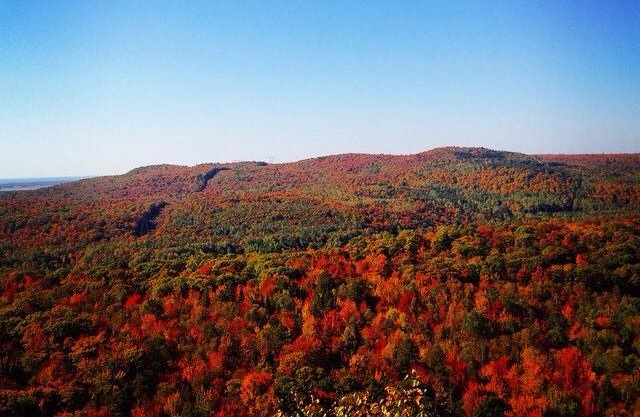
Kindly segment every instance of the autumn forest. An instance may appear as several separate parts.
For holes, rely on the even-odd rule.
[[[138,168],[123,175],[85,179],[39,190],[0,193],[0,416],[449,416],[484,417],[637,416],[640,412],[640,154],[560,155],[529,155],[478,148],[440,148],[414,155],[337,155],[280,164],[249,162],[187,166],[160,165]]]

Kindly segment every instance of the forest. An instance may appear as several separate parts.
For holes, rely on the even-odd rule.
[[[138,168],[123,175],[85,179],[39,190],[0,193],[0,416],[417,416],[484,417],[637,416],[640,411],[640,154],[600,155],[528,155],[477,148],[440,148],[414,155],[337,155],[274,165],[259,161],[193,166],[160,165]]]

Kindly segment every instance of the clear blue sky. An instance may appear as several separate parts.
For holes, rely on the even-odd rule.
[[[0,2],[0,178],[119,173],[141,165],[160,163],[192,164],[211,161],[260,160],[288,161],[313,156],[345,152],[410,153],[446,145],[479,146],[533,153],[640,152],[640,1],[361,1],[226,1],[222,2],[154,1],[4,1]]]

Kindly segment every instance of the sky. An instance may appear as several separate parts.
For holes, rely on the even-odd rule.
[[[353,1],[349,0],[297,1],[20,1],[0,1],[0,178],[118,174],[139,166],[161,163],[192,165],[199,163],[250,160],[281,162],[345,152],[408,154],[443,146],[476,146],[529,153],[573,153],[640,152],[640,1]]]

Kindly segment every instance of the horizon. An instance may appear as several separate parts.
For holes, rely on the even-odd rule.
[[[60,180],[67,182],[100,177],[125,175],[136,169],[158,166],[164,166],[183,167],[188,168],[197,166],[210,164],[219,165],[258,162],[265,162],[270,165],[275,165],[294,164],[300,162],[316,159],[338,156],[353,155],[388,156],[408,156],[415,155],[441,149],[479,149],[516,154],[534,157],[539,156],[598,156],[609,155],[613,156],[630,155],[639,155],[640,152],[603,152],[581,153],[542,153],[532,154],[520,152],[515,150],[501,149],[495,149],[478,146],[453,146],[448,146],[436,147],[412,153],[383,153],[351,152],[321,155],[314,156],[287,161],[268,162],[261,159],[249,160],[213,161],[200,162],[192,165],[185,164],[157,163],[132,167],[123,172],[101,174],[97,173],[85,175],[63,175],[35,177],[0,177],[0,185],[10,184],[11,181],[23,182],[47,180]]]
[[[174,4],[111,2],[107,4],[73,3],[49,5],[8,1],[0,9],[0,35],[6,40],[0,52],[0,87],[5,92],[0,99],[0,178],[112,175],[139,167],[164,163],[193,166],[211,160],[288,162],[327,155],[361,152],[376,154],[410,154],[437,147],[460,146],[512,149],[528,154],[638,153],[640,147],[640,5],[632,1],[580,4],[561,2],[486,4],[463,1],[442,5],[413,2],[392,5],[384,2],[348,3],[341,2],[265,4],[255,1],[240,4],[224,0],[211,5],[193,2]]]

